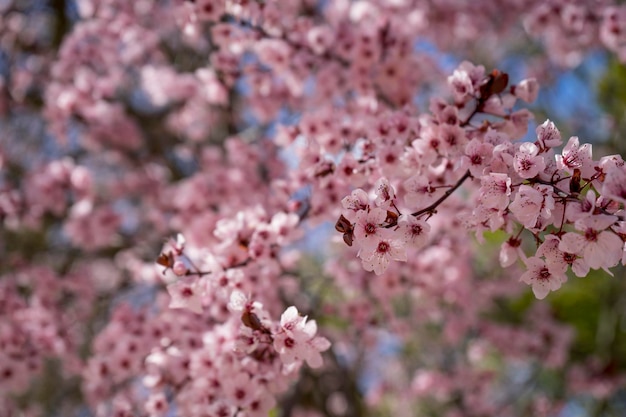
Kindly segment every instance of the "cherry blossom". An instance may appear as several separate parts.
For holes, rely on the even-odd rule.
[[[330,347],[329,341],[325,338],[320,336],[316,336],[317,328],[317,323],[313,320],[307,321],[307,317],[300,316],[297,309],[291,305],[281,316],[280,323],[280,330],[275,334],[273,344],[280,356],[282,362],[286,365],[293,365],[305,360],[308,365],[314,368],[319,368],[322,364],[322,359],[320,353],[326,350]]]
[[[470,172],[476,177],[482,176],[483,172],[489,165],[493,155],[493,146],[489,143],[483,142],[477,139],[472,139],[466,146],[465,151],[465,155],[462,160],[462,166],[465,168],[469,168]]]
[[[419,248],[426,244],[431,227],[426,221],[419,219],[413,216],[405,215],[399,216],[398,223],[399,231],[404,237],[404,242],[408,245]]]
[[[545,258],[546,265],[552,270],[564,272],[570,267],[576,276],[583,277],[587,275],[590,268],[584,257],[580,256],[576,253],[563,252],[559,248],[561,241],[556,235],[547,235],[544,242],[537,250],[537,256]]]
[[[540,147],[544,149],[551,148],[561,145],[561,135],[559,131],[556,127],[554,123],[549,120],[547,120],[536,128],[537,139]]]
[[[527,228],[531,229],[535,227],[540,216],[549,217],[554,206],[553,198],[545,194],[550,192],[549,188],[542,186],[533,187],[523,184],[519,188],[514,200],[509,206],[512,212],[521,223]]]
[[[381,275],[388,267],[391,260],[406,261],[407,257],[403,241],[392,238],[390,233],[385,233],[374,239],[373,244],[361,249],[358,256],[362,259],[362,263],[365,270],[370,271],[374,271],[376,275]]]
[[[170,304],[170,308],[185,308],[199,314],[202,312],[202,291],[197,280],[193,278],[182,278],[178,281],[169,285],[168,286],[168,291],[172,298]]]
[[[383,234],[385,229],[382,226],[387,217],[387,211],[381,208],[373,208],[368,211],[359,211],[356,216],[356,221],[354,229],[354,235],[358,243],[365,248],[369,248],[377,245],[380,238]]]
[[[539,149],[535,144],[526,142],[522,144],[515,155],[514,163],[514,167],[518,175],[522,178],[530,178],[534,177],[545,168],[545,162],[542,156],[538,155]]]
[[[593,127],[586,136],[541,100],[542,115],[558,118],[573,135],[563,149],[560,130],[527,104],[539,98],[540,86],[558,81],[563,68],[573,69],[593,52],[597,62],[626,61],[626,7],[613,2],[482,0],[474,2],[343,1],[89,0],[41,3],[0,0],[0,250],[0,416],[76,415],[129,416],[405,415],[480,416],[560,415],[572,405],[617,413],[625,371],[604,330],[597,337],[602,353],[579,348],[579,336],[559,309],[561,299],[538,301],[563,287],[587,281],[565,282],[568,273],[586,278],[592,268],[614,273],[626,263],[625,170],[621,155],[594,156],[611,145],[596,146]],[[531,56],[518,44],[521,38],[536,43]],[[588,322],[611,315],[582,311]],[[601,301],[602,291],[585,295]],[[536,122],[535,138],[527,130]]]
[[[577,168],[581,170],[584,177],[588,178],[592,176],[594,172],[592,162],[592,148],[590,144],[579,145],[579,137],[571,137],[563,150],[562,155],[557,155],[556,157],[557,167],[568,172],[573,172],[573,169]]]
[[[455,97],[456,101],[463,102],[466,98],[466,96],[471,96],[474,92],[472,81],[469,76],[468,72],[458,69],[448,78],[448,82],[452,87]]]
[[[518,239],[513,237],[508,239],[502,243],[499,255],[499,259],[500,263],[503,267],[507,267],[512,265],[520,258],[525,259],[524,253],[520,247],[522,241]]]
[[[582,232],[581,234],[574,232],[566,233],[562,238],[559,249],[565,252],[580,253],[587,264],[594,269],[605,268],[610,268],[618,264],[621,261],[623,241],[616,234],[611,231],[606,229],[616,221],[615,217],[609,215],[599,214],[577,220],[575,224],[576,229]]]
[[[558,290],[567,279],[564,272],[552,269],[545,264],[547,263],[536,257],[532,257],[525,260],[525,264],[529,270],[520,276],[520,280],[530,285],[531,285],[533,292],[538,299],[542,299],[546,297],[549,292]]]
[[[621,169],[616,167],[611,169],[607,172],[606,177],[603,183],[602,188],[602,195],[609,197],[626,205],[626,172],[623,168]]]
[[[528,103],[534,102],[537,98],[539,90],[539,84],[535,78],[531,78],[520,81],[516,86],[514,92],[515,96]]]
[[[481,186],[480,199],[482,204],[489,208],[493,208],[501,210],[505,209],[510,202],[509,197],[511,193],[511,179],[506,174],[500,173],[492,173],[481,177]]]

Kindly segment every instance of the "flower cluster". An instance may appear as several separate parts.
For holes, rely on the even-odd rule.
[[[594,157],[591,145],[576,137],[564,140],[554,123],[545,120],[532,136],[526,131],[533,116],[525,104],[537,99],[539,86],[560,66],[573,67],[590,51],[601,47],[626,61],[626,7],[609,0],[478,0],[474,1],[292,0],[91,0],[47,2],[0,0],[0,337],[0,417],[51,415],[237,417],[282,414],[295,416],[398,415],[484,416],[557,415],[563,398],[586,405],[589,392],[603,411],[625,379],[619,334],[601,341],[622,318],[618,297],[606,298],[612,325],[597,324],[601,355],[580,348],[572,328],[544,301],[513,309],[508,303],[532,291],[540,299],[563,286],[568,276],[586,276],[595,269],[614,273],[626,260],[626,169],[620,155]],[[506,65],[509,45],[515,46],[515,74],[463,62],[450,73],[440,65],[456,55]],[[531,59],[522,59],[517,46],[523,32],[543,45]],[[327,242],[326,226],[333,222],[345,244]],[[505,236],[498,255],[487,249],[499,237]],[[496,265],[498,261],[524,283],[509,279]],[[495,232],[481,249],[485,232]]]
[[[175,389],[174,400],[180,413],[192,416],[204,415],[208,412],[217,415],[232,415],[237,412],[252,416],[265,416],[275,404],[275,396],[285,391],[289,382],[295,378],[304,361],[314,368],[323,365],[320,353],[328,349],[331,344],[324,338],[316,335],[316,323],[299,316],[295,307],[290,307],[283,313],[280,323],[272,321],[261,303],[250,301],[241,291],[233,291],[227,308],[234,314],[233,318],[208,330],[202,324],[206,317],[178,309],[165,309],[156,316],[146,311],[135,312],[127,305],[122,305],[116,310],[111,322],[96,340],[94,353],[84,371],[87,399],[102,413],[119,412],[133,410],[138,405],[126,398],[125,391],[132,389],[131,380],[134,375],[143,374],[142,383],[149,391],[143,400],[143,409],[151,416],[163,416],[172,402],[166,398],[167,391],[163,388],[169,385]],[[113,402],[105,403],[111,397]]]
[[[344,211],[336,226],[348,244],[356,243],[364,269],[380,274],[387,269],[391,260],[406,261],[405,245],[409,242],[423,246],[430,228],[424,220],[433,216],[453,191],[463,184],[474,196],[468,199],[473,206],[462,209],[458,215],[468,229],[476,232],[479,237],[485,231],[505,230],[511,236],[502,246],[502,264],[506,266],[521,258],[529,269],[520,279],[530,285],[538,298],[544,298],[549,291],[560,288],[570,267],[577,276],[584,276],[592,269],[609,269],[626,261],[624,204],[626,167],[620,155],[605,156],[594,162],[591,144],[581,144],[577,137],[571,137],[561,151],[556,150],[562,143],[560,132],[549,119],[537,127],[535,141],[520,141],[530,114],[524,110],[512,111],[516,98],[531,101],[537,96],[536,80],[526,80],[516,86],[508,86],[508,77],[499,71],[486,75],[483,68],[464,62],[448,79],[455,103],[433,102],[433,116],[422,119],[414,138],[410,138],[398,157],[402,163],[393,177],[382,177],[373,185],[375,200],[373,205],[364,189],[357,189],[342,200]],[[525,231],[532,235],[537,243],[535,255],[528,257],[522,249],[519,237]],[[482,114],[494,117],[476,125],[472,120]],[[468,107],[472,109],[468,115],[460,116]]]

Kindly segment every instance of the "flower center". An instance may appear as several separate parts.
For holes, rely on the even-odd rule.
[[[289,337],[285,339],[284,343],[285,347],[290,348],[294,347],[295,345],[295,341],[293,338]]]
[[[377,252],[381,253],[385,253],[389,251],[390,246],[389,246],[388,242],[384,241],[380,241],[377,247]]]
[[[598,233],[596,230],[592,229],[587,229],[585,232],[585,239],[590,242],[595,242],[597,241]]]
[[[527,171],[531,169],[533,164],[532,163],[532,162],[527,159],[524,159],[520,161],[520,166],[523,171]]]
[[[575,254],[569,253],[564,253],[563,256],[563,258],[566,263],[571,265],[576,259],[577,258]]]
[[[374,234],[376,231],[376,225],[375,225],[371,223],[367,223],[365,226],[365,231],[368,235],[370,234]]]

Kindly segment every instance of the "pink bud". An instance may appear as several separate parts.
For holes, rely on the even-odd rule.
[[[172,269],[174,273],[178,276],[183,276],[187,273],[188,269],[187,268],[182,261],[178,260],[176,261],[175,261],[173,266]]]

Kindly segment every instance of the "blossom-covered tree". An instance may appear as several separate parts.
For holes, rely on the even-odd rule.
[[[626,262],[626,167],[621,156],[606,148],[592,152],[592,140],[569,135],[552,121],[561,113],[532,106],[543,83],[549,85],[564,69],[577,67],[593,52],[626,62],[626,7],[608,0],[587,1],[267,0],[0,0],[0,248],[0,416],[325,416],[408,415],[457,417],[560,416],[580,407],[597,416],[622,415],[626,372],[623,293],[588,284],[579,317],[563,307],[580,277],[591,283],[618,279]],[[598,346],[584,345],[592,328]]]

